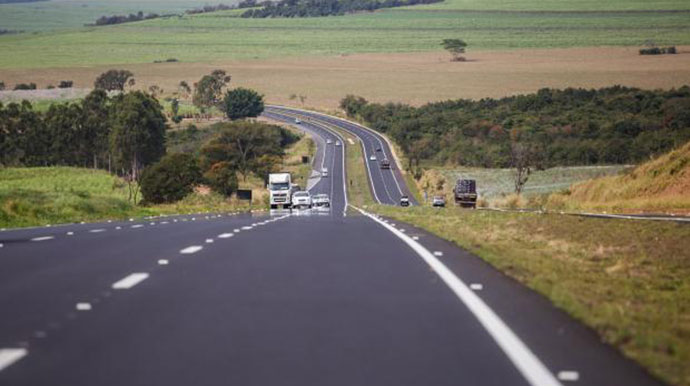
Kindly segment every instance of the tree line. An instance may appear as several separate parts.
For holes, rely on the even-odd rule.
[[[261,8],[249,9],[242,14],[242,17],[249,18],[288,17],[311,17],[334,16],[343,15],[349,13],[364,11],[373,11],[379,9],[414,5],[436,3],[444,0],[281,0],[274,2],[264,2],[260,4]]]
[[[515,167],[516,153],[520,158],[529,157],[531,164],[538,168],[557,166],[637,163],[690,141],[690,87],[685,86],[678,89],[653,91],[616,86],[594,90],[568,88],[563,90],[543,89],[536,93],[497,99],[487,98],[475,101],[463,99],[432,103],[419,107],[390,103],[384,104],[370,103],[364,98],[350,95],[341,100],[341,106],[349,116],[362,120],[375,129],[392,137],[408,156],[408,168],[412,169],[422,161],[484,167]]]

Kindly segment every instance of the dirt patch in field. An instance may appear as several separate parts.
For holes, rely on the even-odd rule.
[[[173,92],[181,79],[193,84],[203,75],[217,68],[225,69],[233,76],[232,85],[256,88],[265,94],[269,102],[308,106],[327,109],[335,108],[342,97],[350,93],[360,95],[374,101],[395,101],[418,105],[431,101],[460,98],[499,97],[532,92],[545,87],[555,88],[576,87],[594,88],[619,84],[649,89],[678,87],[690,83],[690,47],[679,47],[680,53],[676,55],[639,56],[635,47],[599,47],[595,48],[549,49],[470,52],[466,63],[450,62],[446,52],[391,54],[364,54],[324,57],[303,57],[250,61],[229,61],[210,63],[172,63],[49,69],[0,69],[0,79],[10,86],[22,82],[35,82],[41,87],[57,83],[61,80],[73,80],[76,87],[89,87],[98,74],[110,68],[124,68],[135,72],[138,88],[146,88],[154,83],[164,89],[166,94]],[[303,103],[290,95],[307,97]]]

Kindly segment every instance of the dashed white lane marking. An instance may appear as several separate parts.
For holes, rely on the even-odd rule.
[[[412,236],[412,239],[416,241],[420,240],[419,239],[419,237],[417,236]]]
[[[196,221],[196,218],[194,217],[190,220],[195,221]]]
[[[37,241],[35,242],[50,240],[54,239],[54,236],[42,236],[40,237],[36,237],[31,239],[31,241]]]
[[[148,225],[154,226],[152,225],[156,225],[156,223],[155,222],[152,222]]]
[[[0,371],[1,371],[8,367],[28,354],[28,350],[21,348],[5,348],[0,350]]]
[[[240,231],[240,229],[234,229],[233,232],[235,233],[239,233]]]
[[[169,263],[169,261],[165,259],[159,259],[158,262],[159,265],[168,265]]]
[[[194,245],[196,246],[190,246],[181,250],[180,251],[181,254],[192,254],[197,252],[203,249],[203,246],[198,246]]]
[[[149,273],[133,273],[122,279],[114,283],[112,286],[113,289],[129,289],[133,287],[141,282],[145,280],[149,277]]]
[[[400,228],[399,230],[404,233],[405,233],[405,229]]]
[[[229,238],[235,235],[232,233],[224,233],[217,236],[219,238],[226,239],[224,238]]]
[[[0,244],[0,248],[2,248],[4,246],[1,242]]]
[[[434,256],[439,256],[437,257],[443,256],[443,252],[439,251],[435,251],[433,252]]]
[[[66,233],[67,236],[71,236],[74,235],[74,232],[70,231]]]
[[[115,229],[117,230],[121,230],[122,229],[121,226],[116,226]]]
[[[573,382],[579,380],[579,373],[576,371],[559,371],[557,375],[558,379],[562,381],[569,381]]]
[[[83,302],[81,303],[77,303],[76,306],[76,310],[81,311],[88,311],[92,309],[92,305],[89,303]]]
[[[479,283],[471,283],[470,285],[470,289],[477,291],[479,291],[483,289],[483,285]]]
[[[105,229],[99,228],[101,229],[93,229],[88,231],[91,233],[99,233],[104,232],[107,230]]]
[[[165,225],[170,223],[166,221],[165,221],[164,221],[159,224]]]
[[[144,226],[141,224],[135,224],[137,225],[132,225],[131,228],[140,228]]]
[[[250,226],[244,226],[240,229],[246,230],[250,230],[254,227]]]
[[[175,222],[175,223],[179,221],[176,219],[174,219],[173,222]]]
[[[215,241],[212,239],[206,239],[205,242],[208,243],[212,243]]]

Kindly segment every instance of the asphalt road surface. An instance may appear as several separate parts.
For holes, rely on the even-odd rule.
[[[324,142],[338,137],[320,126],[303,123],[300,127],[321,139],[314,166],[328,165],[330,175],[313,183],[312,192],[329,193],[334,204],[330,211],[259,212],[240,214],[216,213],[0,231],[0,385],[182,385],[396,385],[659,385],[641,368],[601,342],[595,333],[553,307],[548,301],[454,245],[406,224],[397,223],[346,207],[342,148]],[[278,113],[272,118],[290,121]]]

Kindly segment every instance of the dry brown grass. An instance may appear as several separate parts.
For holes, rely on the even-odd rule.
[[[690,47],[680,47],[679,55],[640,56],[634,47],[599,47],[563,49],[524,49],[508,51],[496,51],[470,52],[465,63],[450,62],[447,54],[442,52],[394,54],[361,54],[344,56],[310,57],[246,61],[226,61],[210,63],[175,63],[44,69],[0,69],[0,79],[11,85],[20,82],[35,82],[42,87],[63,80],[75,80],[75,87],[90,87],[96,76],[108,68],[127,68],[135,73],[139,89],[155,84],[163,88],[167,94],[175,90],[180,79],[192,83],[215,68],[223,68],[233,75],[232,85],[253,87],[265,94],[269,103],[300,104],[289,96],[293,94],[306,96],[305,105],[328,110],[337,107],[339,100],[348,93],[357,94],[378,102],[396,101],[419,105],[430,101],[461,98],[499,97],[532,92],[544,87],[558,88],[571,87],[593,88],[618,84],[643,88],[671,88],[690,83]]]

